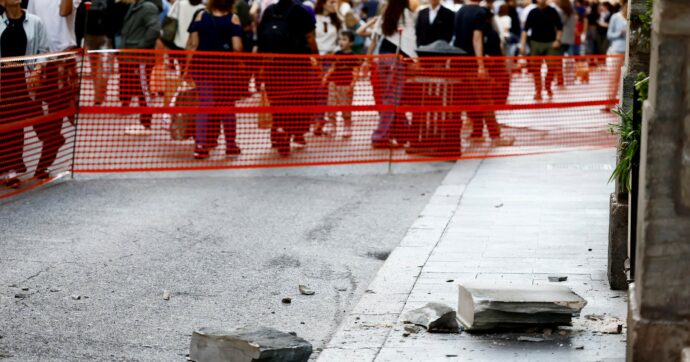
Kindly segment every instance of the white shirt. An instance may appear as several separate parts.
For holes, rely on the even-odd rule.
[[[383,17],[379,17],[374,26],[373,33],[379,35],[379,38],[386,39],[396,46],[399,46],[401,51],[411,57],[417,57],[416,48],[416,32],[415,28],[416,20],[416,14],[406,8],[403,13],[403,15],[398,22],[398,27],[402,29],[402,32],[396,32],[389,36],[384,36],[382,29],[382,21]],[[381,39],[379,39],[379,44],[380,46]]]
[[[453,11],[453,12],[457,12],[462,6],[462,4],[458,4],[453,0],[443,0],[442,3],[445,7]]]
[[[503,40],[509,36],[509,31],[512,25],[512,19],[508,16],[507,15],[503,16],[497,17],[498,27],[499,25],[500,34]]]
[[[189,35],[188,28],[192,21],[195,12],[199,9],[204,8],[204,5],[201,3],[195,6],[190,3],[189,0],[178,0],[173,3],[168,13],[168,16],[178,20],[178,25],[174,40],[175,45],[184,49],[186,46]]]
[[[76,12],[81,0],[71,0],[73,5],[72,13],[66,17],[60,16],[60,0],[30,0],[26,11],[37,16],[43,21],[48,35],[49,45],[50,52],[57,52],[76,47],[75,20]]]
[[[432,24],[433,24],[436,17],[437,16],[441,6],[440,4],[435,8],[434,8],[430,6],[429,9],[429,23]]]
[[[330,16],[316,14],[315,35],[318,49],[320,55],[333,54],[337,50],[338,44],[338,30],[332,21]]]

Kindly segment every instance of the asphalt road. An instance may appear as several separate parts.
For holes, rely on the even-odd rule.
[[[111,179],[103,177],[65,181],[0,204],[0,358],[9,361],[129,360],[154,361],[184,361],[193,329],[204,326],[230,329],[247,325],[261,325],[294,332],[310,341],[317,351],[328,341],[345,313],[356,303],[388,253],[395,247],[452,164],[446,163],[408,165],[393,174],[378,171],[340,175],[337,166],[320,173],[305,169],[245,174],[241,177],[196,173],[173,177],[153,176]],[[312,296],[299,295],[298,284],[306,284],[317,292]],[[292,297],[291,305],[281,303],[282,297]],[[170,300],[163,300],[163,290],[170,291]]]

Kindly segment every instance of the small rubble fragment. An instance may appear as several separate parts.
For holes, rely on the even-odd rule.
[[[420,332],[423,329],[420,326],[412,324],[408,324],[404,326],[405,333],[406,332],[412,334],[416,334]]]
[[[247,362],[270,361],[297,362],[307,362],[312,352],[312,345],[302,338],[270,328],[262,327],[256,329],[243,328],[233,331],[226,331],[204,328],[196,330],[192,335],[189,357],[190,360],[201,362]]]
[[[582,345],[578,345],[580,346],[575,346],[574,349],[579,350],[584,350],[584,346]]]
[[[60,292],[60,289],[54,288],[50,288],[49,290],[51,293]]]
[[[523,342],[541,342],[545,341],[545,339],[540,337],[533,337],[525,336],[521,336],[517,338],[518,341]]]
[[[484,287],[479,284],[460,285],[459,295],[458,319],[466,330],[474,331],[479,330],[512,329],[543,325],[569,325],[573,315],[578,315],[587,302],[568,287],[556,285],[541,285],[525,287],[506,286]]]
[[[24,293],[16,293],[15,296],[16,299],[24,299],[28,297],[28,294]]]
[[[311,290],[308,286],[304,285],[299,285],[298,288],[299,290],[302,295],[314,295],[315,293],[315,291]]]
[[[79,295],[73,294],[75,295],[71,295],[71,298],[74,300],[80,300],[83,298]]]
[[[409,311],[402,316],[403,323],[407,323],[422,326],[432,333],[436,332],[441,333],[455,333],[459,331],[459,326],[456,317],[457,315],[454,309],[444,304],[438,303],[429,303],[421,308]]]
[[[567,281],[568,277],[566,276],[548,276],[549,283],[550,282],[563,282]]]
[[[291,298],[287,297],[283,298],[282,298],[281,302],[284,304],[291,304],[292,300]]]
[[[166,290],[163,290],[163,294],[162,296],[163,300],[167,301],[170,300],[170,291]]]
[[[22,287],[21,290],[24,291],[28,291],[31,289],[28,287]]]

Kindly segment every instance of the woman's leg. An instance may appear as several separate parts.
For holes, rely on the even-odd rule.
[[[196,144],[195,151],[195,157],[200,158],[208,157],[210,146],[209,134],[212,133],[211,128],[211,115],[209,114],[199,113],[197,120],[195,135]],[[193,76],[196,86],[198,98],[198,106],[203,108],[208,107],[212,107],[214,103],[212,84],[208,74],[199,72]]]

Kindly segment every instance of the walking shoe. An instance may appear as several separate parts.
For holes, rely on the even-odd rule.
[[[210,154],[208,149],[206,149],[199,147],[195,147],[194,156],[195,159],[199,160],[203,160],[209,158]]]
[[[34,177],[39,180],[45,180],[50,178],[50,175],[47,169],[37,169],[34,174]]]
[[[515,137],[509,136],[503,136],[496,138],[492,139],[492,147],[503,147],[512,146],[515,142]]]
[[[550,99],[553,98],[554,94],[551,88],[550,88],[546,90],[547,92],[548,99],[549,97]]]
[[[294,135],[293,138],[294,147],[297,148],[302,149],[300,148],[305,148],[307,144],[305,139],[303,135]]]
[[[543,99],[541,93],[539,92],[540,93],[536,93],[533,99],[536,101],[541,101]]]
[[[152,134],[152,130],[149,128],[147,128],[140,124],[136,124],[128,127],[125,130],[125,134],[133,136],[148,136]]]
[[[10,171],[0,176],[0,184],[4,185],[10,188],[18,188],[20,185],[20,181],[17,176],[17,174],[14,170],[10,170]]]
[[[483,143],[484,141],[484,137],[481,135],[470,135],[469,139],[471,143]]]
[[[235,156],[239,156],[241,154],[241,150],[238,146],[234,145],[229,145],[231,146],[226,147],[226,156],[231,157]]]
[[[352,135],[352,127],[350,126],[345,126],[343,131],[342,138],[350,138]]]

